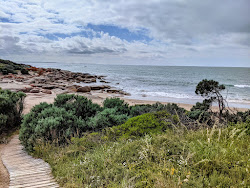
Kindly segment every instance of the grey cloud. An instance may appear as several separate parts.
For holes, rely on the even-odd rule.
[[[18,43],[20,40],[20,38],[18,37],[4,36],[0,36],[0,52],[2,55],[5,54],[12,54],[14,53],[19,54],[25,51]]]
[[[202,1],[198,0],[182,1],[165,1],[147,1],[146,3],[141,1],[136,1],[132,4],[123,4],[120,8],[116,7],[118,13],[127,18],[128,23],[125,24],[135,23],[139,26],[143,26],[149,29],[154,37],[164,40],[171,39],[176,42],[180,42],[184,39],[191,40],[197,36],[206,33],[216,33],[239,32],[250,32],[250,24],[249,20],[250,14],[250,1],[246,0],[222,0],[218,1],[216,0]],[[122,22],[126,22],[124,18]]]
[[[81,49],[75,48],[68,50],[69,53],[76,54],[89,54],[104,53],[110,53],[115,52],[114,50],[106,48],[107,47],[95,47],[97,48],[89,49]]]

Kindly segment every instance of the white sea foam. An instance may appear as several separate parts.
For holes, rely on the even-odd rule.
[[[161,97],[177,98],[182,99],[199,99],[199,97],[194,96],[186,94],[173,93],[159,92],[144,92],[142,93],[146,95],[146,96]]]
[[[244,88],[250,88],[250,85],[234,85],[235,87]]]

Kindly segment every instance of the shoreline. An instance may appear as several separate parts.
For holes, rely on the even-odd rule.
[[[24,103],[24,114],[28,113],[33,106],[42,102],[52,103],[56,95],[65,93],[70,94],[76,94],[84,96],[96,103],[101,105],[104,100],[109,97],[118,97],[122,99],[130,105],[143,104],[154,104],[158,100],[150,100],[146,99],[134,98],[124,91],[108,85],[110,83],[105,80],[105,76],[101,76],[93,75],[86,73],[78,73],[65,70],[50,68],[38,68],[30,66],[28,67],[29,73],[28,75],[24,75],[19,72],[16,74],[12,74],[4,75],[0,73],[0,88],[4,89],[8,89],[12,91],[21,91],[27,94]],[[174,103],[183,108],[189,111],[194,104],[185,103],[181,102],[163,101],[159,100],[159,102],[163,104]],[[234,110],[245,111],[250,108],[246,108],[237,107],[232,109]],[[218,106],[212,106],[212,110],[217,110]]]

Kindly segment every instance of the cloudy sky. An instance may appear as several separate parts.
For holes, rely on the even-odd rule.
[[[18,61],[56,61],[94,63],[134,64],[157,65],[187,65],[210,66],[250,66],[250,0],[0,0],[0,58]]]

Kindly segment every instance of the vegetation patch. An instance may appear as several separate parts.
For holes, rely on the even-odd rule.
[[[2,90],[0,87],[0,135],[7,134],[14,130],[18,129],[21,123],[23,106],[23,102],[25,97],[25,94],[21,92],[15,93],[17,92],[12,92],[8,90]]]
[[[4,60],[0,59],[0,73],[3,73],[1,74],[6,75],[10,73],[15,74],[17,74],[17,71],[19,71],[23,74],[29,74],[27,69],[31,66],[27,65],[21,64],[18,64],[8,60]]]
[[[250,150],[249,145],[250,137],[246,133],[246,123],[242,123],[224,128],[218,128],[215,126],[211,130],[201,129],[196,131],[177,128],[179,129],[171,128],[159,134],[144,135],[135,139],[121,139],[116,141],[105,138],[105,134],[97,133],[86,134],[83,138],[72,138],[71,144],[65,147],[59,147],[50,144],[42,145],[36,145],[34,154],[46,160],[52,167],[54,175],[61,186],[66,187],[246,187],[250,184],[249,167],[249,154]]]
[[[204,80],[197,85],[197,93],[205,97],[204,101],[193,106],[190,112],[173,104],[164,105],[159,103],[151,105],[140,105],[130,106],[122,100],[117,98],[109,98],[105,100],[102,107],[84,97],[75,95],[58,95],[53,104],[42,103],[34,107],[29,114],[25,116],[20,131],[20,138],[27,150],[37,157],[41,157],[51,165],[55,177],[62,187],[248,187],[250,183],[249,168],[250,164],[249,157],[250,149],[249,145],[250,137],[250,111],[233,113],[224,108],[224,101],[219,92],[225,88],[217,82],[209,80]],[[211,112],[211,103],[220,99],[219,112]],[[218,93],[214,95],[214,91]]]

